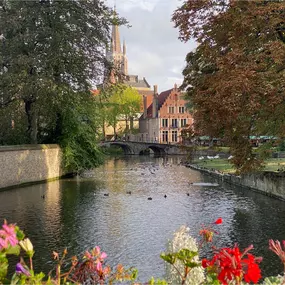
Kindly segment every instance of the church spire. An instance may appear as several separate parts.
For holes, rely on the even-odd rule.
[[[115,53],[121,53],[121,46],[120,39],[119,28],[117,24],[114,24],[112,27],[112,52]],[[116,17],[116,4],[115,2],[114,9],[114,17]]]

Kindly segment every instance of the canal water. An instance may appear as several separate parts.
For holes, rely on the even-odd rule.
[[[113,265],[120,263],[126,266],[135,266],[139,271],[139,280],[145,282],[153,276],[161,279],[164,274],[164,264],[158,255],[166,249],[167,242],[181,225],[187,225],[194,237],[198,237],[198,232],[202,225],[208,225],[221,216],[225,222],[217,227],[219,233],[213,241],[216,246],[232,246],[237,242],[242,249],[253,243],[255,248],[252,254],[265,257],[261,265],[264,277],[282,272],[282,266],[277,257],[268,250],[268,239],[285,239],[285,202],[280,201],[257,193],[227,185],[217,185],[213,178],[204,175],[197,171],[187,168],[180,164],[180,156],[159,158],[139,156],[111,159],[95,170],[87,172],[81,177],[63,180],[0,192],[0,220],[7,219],[9,223],[17,223],[32,241],[36,250],[35,256],[36,270],[48,271],[51,267],[52,251],[61,251],[66,247],[71,255],[81,253],[97,245],[108,254],[107,263]]]

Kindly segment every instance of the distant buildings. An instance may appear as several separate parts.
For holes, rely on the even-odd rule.
[[[114,83],[118,82],[120,76],[121,81],[125,84],[130,86],[135,89],[143,96],[152,97],[153,93],[151,87],[144,76],[141,80],[138,75],[132,75],[128,74],[128,61],[126,53],[126,45],[125,40],[123,44],[123,49],[121,49],[121,43],[120,39],[119,28],[117,25],[113,25],[112,30],[110,50],[107,53],[107,59],[113,63],[114,67],[110,75],[109,82]],[[148,106],[151,102],[151,99],[147,97]],[[143,103],[142,105],[142,112],[143,110]]]
[[[182,142],[182,138],[181,133],[183,129],[192,125],[193,121],[192,115],[186,110],[186,102],[183,93],[178,89],[176,83],[174,88],[160,93],[159,95],[155,84],[153,98],[151,105],[147,107],[146,101],[144,105],[144,112],[139,121],[139,127],[140,133],[138,139],[140,141],[150,142],[167,143],[175,144]],[[145,102],[146,98],[144,98]]]
[[[119,28],[116,24],[112,28],[112,33],[110,49],[107,53],[108,60],[112,62],[114,67],[110,74],[108,81],[114,83],[120,81],[136,89],[142,97],[141,113],[134,119],[133,124],[134,128],[139,128],[139,134],[134,135],[128,134],[125,138],[130,140],[150,142],[169,143],[182,143],[181,130],[192,125],[193,121],[191,114],[186,110],[185,101],[182,93],[178,89],[176,83],[173,89],[162,92],[159,95],[155,84],[153,91],[145,78],[139,79],[139,75],[128,75],[128,61],[126,53],[126,44],[124,40],[122,49],[120,39]],[[123,121],[119,123],[119,128],[125,130],[126,126]],[[106,134],[110,137],[111,128],[108,128]]]

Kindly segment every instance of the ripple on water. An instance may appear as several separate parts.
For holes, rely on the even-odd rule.
[[[254,253],[265,257],[262,267],[265,271],[265,275],[275,274],[282,270],[279,260],[268,251],[268,238],[285,239],[285,208],[283,202],[252,192],[227,185],[216,186],[212,178],[178,164],[181,159],[171,158],[132,157],[116,160],[109,160],[103,166],[87,173],[84,177],[64,180],[1,192],[0,193],[0,220],[6,218],[10,222],[17,222],[35,244],[36,252],[35,258],[39,261],[38,270],[50,268],[50,255],[53,250],[62,250],[67,246],[70,254],[80,253],[98,244],[108,255],[108,262],[112,265],[119,263],[136,266],[139,270],[140,281],[147,281],[151,276],[162,277],[164,273],[164,266],[159,254],[166,249],[167,241],[171,238],[174,231],[184,224],[190,227],[192,234],[196,237],[201,226],[210,224],[218,217],[224,218],[224,223],[217,228],[218,234],[216,241],[218,246],[232,246],[237,240],[243,249],[253,242],[256,249]],[[196,183],[208,183],[206,187]],[[103,195],[109,192],[109,196]],[[152,196],[152,200],[146,199]],[[42,199],[44,193],[46,198]],[[131,191],[131,195],[126,193]]]

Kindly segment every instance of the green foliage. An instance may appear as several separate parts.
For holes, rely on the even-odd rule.
[[[102,148],[102,152],[106,155],[120,155],[124,154],[123,149],[121,147],[117,146],[111,146],[107,148],[106,147]]]
[[[260,284],[265,285],[276,285],[283,284],[284,280],[284,277],[282,276],[273,276],[269,277],[266,277],[262,283]]]
[[[173,265],[177,259],[178,259],[184,263],[185,267],[192,268],[200,266],[200,263],[198,262],[194,262],[193,259],[196,256],[198,256],[198,252],[190,251],[189,249],[185,248],[182,249],[178,251],[178,252],[166,254],[162,253],[160,256],[162,259],[169,263]]]
[[[168,284],[165,280],[157,279],[155,280],[153,276],[150,281],[149,279],[148,285],[168,285]]]
[[[162,253],[160,256],[162,259],[172,265],[175,263],[177,256],[176,258],[176,254],[170,253],[168,254]]]
[[[281,151],[285,151],[285,140],[282,140],[278,146],[278,150]]]
[[[100,90],[100,94],[95,99],[99,102],[97,111],[98,115],[101,119],[101,126],[104,130],[105,125],[112,126],[114,130],[114,134],[117,135],[117,126],[118,122],[124,120],[127,126],[129,121],[133,118],[138,116],[136,115],[140,112],[141,102],[141,97],[137,91],[137,90],[123,84],[117,84],[108,86],[104,89]]]
[[[103,162],[103,156],[98,144],[99,139],[100,137],[98,131],[98,123],[95,112],[96,104],[94,98],[85,96],[85,103],[81,98],[79,104],[74,104],[73,108],[64,111],[64,112],[61,116],[62,132],[58,138],[60,145],[63,149],[64,161],[64,166],[67,171],[73,171],[78,172],[82,170],[94,168]]]
[[[0,285],[5,279],[7,274],[8,268],[8,259],[6,258],[6,254],[0,252]]]
[[[206,276],[205,285],[219,285],[221,284],[218,279],[217,276],[217,274],[213,273],[208,273]]]
[[[66,169],[73,171],[78,171],[98,165],[102,160],[97,144],[99,137],[99,121],[98,112],[91,98],[91,82],[99,82],[103,74],[111,65],[106,59],[104,51],[110,40],[110,26],[114,21],[118,24],[125,23],[125,20],[113,15],[113,11],[100,0],[88,1],[43,1],[33,0],[25,1],[1,0],[0,5],[0,24],[1,28],[0,55],[0,144],[49,143],[59,143],[63,149]]]

